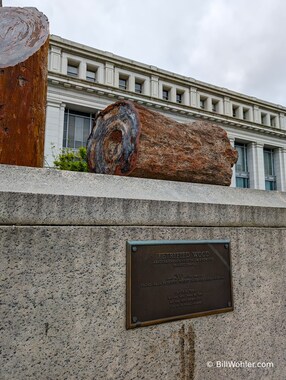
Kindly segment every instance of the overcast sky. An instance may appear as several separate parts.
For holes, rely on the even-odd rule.
[[[50,24],[50,33],[134,60],[151,65],[215,85],[223,87],[265,100],[286,106],[286,0],[79,0],[2,0],[4,6],[35,6],[48,17]]]

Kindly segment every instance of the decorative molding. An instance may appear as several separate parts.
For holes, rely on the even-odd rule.
[[[265,126],[253,122],[241,120],[242,121],[235,120],[235,122],[231,116],[220,114],[215,114],[209,111],[203,110],[200,108],[196,108],[182,104],[169,102],[167,106],[165,101],[161,99],[154,99],[149,96],[142,94],[128,92],[115,87],[109,87],[97,82],[89,82],[81,79],[69,77],[63,74],[57,74],[49,71],[48,80],[49,86],[61,86],[67,90],[67,91],[75,89],[78,91],[86,92],[90,95],[95,92],[100,96],[109,98],[124,99],[128,98],[129,100],[136,101],[141,104],[144,104],[148,107],[152,107],[156,109],[162,109],[167,111],[197,118],[200,118],[228,126],[245,129],[267,135],[272,135],[279,138],[286,138],[286,130],[275,127]]]

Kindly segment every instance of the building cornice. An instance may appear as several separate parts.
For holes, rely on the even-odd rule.
[[[167,112],[187,117],[201,118],[207,120],[227,126],[251,130],[260,133],[274,136],[279,138],[286,139],[286,130],[282,130],[274,127],[263,126],[257,123],[238,119],[228,116],[222,114],[218,114],[197,108],[159,99],[145,95],[121,90],[119,88],[98,83],[92,83],[76,78],[67,77],[66,75],[49,72],[48,77],[49,86],[61,88],[67,91],[71,91],[85,92],[90,95],[94,93],[109,100],[114,99],[114,101],[125,99],[134,101],[147,107],[152,108],[157,111]]]
[[[85,58],[96,59],[102,62],[108,62],[113,64],[120,68],[138,72],[138,73],[158,76],[161,80],[166,81],[185,87],[187,86],[194,87],[199,91],[208,93],[217,96],[230,97],[232,100],[259,107],[273,111],[286,113],[286,107],[259,99],[255,97],[248,96],[228,89],[203,82],[190,77],[188,77],[173,73],[159,68],[122,57],[109,52],[104,51],[87,46],[73,41],[67,40],[58,36],[52,35],[50,37],[50,45],[64,49],[65,52]]]

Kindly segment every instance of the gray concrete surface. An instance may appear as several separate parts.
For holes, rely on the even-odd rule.
[[[157,180],[87,173],[80,173],[51,169],[47,169],[0,165],[0,192],[13,192],[29,194],[46,194],[88,197],[145,200],[152,200],[178,202],[189,202],[213,204],[253,206],[276,207],[282,207],[286,208],[286,193],[277,191],[268,191],[248,189],[246,194],[244,189],[232,188],[224,186],[195,184],[182,182]]]
[[[136,199],[136,193],[128,199],[116,199],[115,194],[124,195],[124,187],[128,188],[129,178],[91,178],[89,174],[65,173],[27,168],[17,177],[18,168],[5,166],[1,176],[0,241],[1,263],[1,337],[2,353],[0,365],[0,379],[42,379],[151,380],[284,379],[286,363],[285,322],[285,280],[286,238],[285,193],[273,193],[273,206],[267,193],[252,191],[251,197],[266,198],[265,203],[257,207],[239,204],[239,199],[230,204],[202,202],[201,197],[196,204],[196,195],[189,201],[150,199]],[[131,330],[125,329],[126,295],[126,252],[125,245],[127,240],[204,240],[231,239],[234,312],[172,322]],[[84,178],[102,184],[110,181],[113,196],[76,194]],[[183,193],[183,188],[197,189],[203,198],[211,186],[184,184],[147,180],[151,187],[159,188],[162,194],[170,188]],[[225,362],[229,361],[255,363],[272,362],[273,368],[215,368],[217,361]],[[136,220],[135,213],[130,216],[124,207],[130,207],[143,214],[140,221],[152,220],[152,225],[130,224]],[[56,220],[49,220],[49,214],[61,216],[57,209],[69,215],[62,217],[71,225],[56,225]],[[240,226],[232,226],[228,207],[235,207]],[[68,176],[70,195],[64,195],[65,180]],[[144,180],[130,179],[131,185],[140,183],[144,187]],[[26,225],[29,208],[33,216],[30,225]],[[52,176],[49,187],[44,185],[44,177]],[[219,218],[221,225],[213,227],[215,215]],[[226,194],[235,194],[232,189],[223,188]],[[212,193],[219,199],[220,187]],[[248,198],[248,190],[238,192]],[[195,225],[189,226],[189,217]],[[90,211],[89,206],[93,207],[97,212]],[[172,224],[180,220],[179,226]],[[121,225],[115,223],[120,219]]]
[[[0,224],[51,225],[148,225],[217,226],[267,226],[284,227],[286,219],[286,192],[270,192],[258,190],[238,189],[212,185],[205,185],[144,179],[70,172],[48,169],[22,168],[11,166],[0,165]]]

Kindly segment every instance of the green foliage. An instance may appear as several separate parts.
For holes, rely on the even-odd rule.
[[[87,156],[87,152],[85,147],[81,147],[77,150],[79,151],[74,151],[71,149],[67,148],[63,148],[58,155],[54,157],[54,165],[56,169],[83,172],[88,172],[87,159],[86,154]]]

